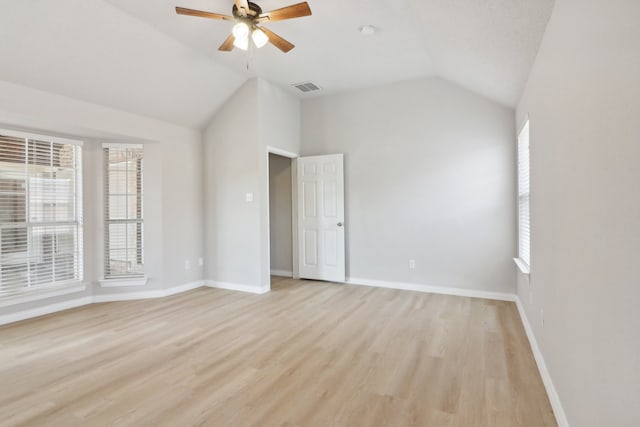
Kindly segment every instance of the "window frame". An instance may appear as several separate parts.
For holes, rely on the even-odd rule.
[[[531,157],[530,118],[527,116],[518,134],[517,141],[517,206],[518,228],[517,236],[518,250],[517,257],[513,259],[521,272],[526,275],[529,275],[531,270]],[[525,219],[527,229],[525,234],[523,218]],[[523,168],[526,168],[526,178],[523,174]],[[526,165],[522,164],[526,161]],[[523,245],[527,246],[525,249]]]
[[[103,143],[101,148],[103,168],[103,196],[104,210],[103,225],[104,229],[103,238],[102,277],[98,283],[103,287],[145,286],[148,280],[144,268],[144,260],[145,256],[144,243],[144,150],[144,144],[110,143]],[[137,159],[135,172],[137,177],[136,182],[136,192],[130,193],[126,192],[124,197],[139,196],[139,218],[114,219],[109,217],[110,213],[109,197],[113,195],[109,190],[110,186],[109,175],[109,149],[125,150],[130,149],[139,149],[143,150],[141,159]],[[136,253],[136,257],[143,270],[141,273],[121,274],[109,274],[110,250],[109,224],[137,224],[136,238],[138,243],[133,247],[140,248]]]
[[[24,195],[24,221],[18,221],[15,227],[2,227],[6,229],[26,230],[26,250],[7,257],[12,265],[18,265],[17,260],[22,257],[27,265],[27,286],[10,289],[6,295],[0,294],[0,307],[23,303],[86,290],[84,279],[84,240],[83,195],[83,141],[74,139],[29,132],[0,129],[0,133],[3,137],[24,140],[25,148],[24,171],[3,171],[4,179],[23,181]],[[30,206],[37,204],[40,199],[31,196],[33,186],[46,187],[52,179],[56,186],[55,178],[43,178],[30,176],[38,165],[51,168],[50,173],[54,174],[53,157],[53,144],[73,145],[73,158],[72,179],[73,192],[64,194],[71,194],[72,212],[73,219],[47,221],[41,220],[33,220],[30,211]],[[52,267],[53,281],[32,281],[31,273],[31,259],[35,257],[34,253],[45,243],[33,243],[33,228],[55,229],[64,226],[72,227],[74,237],[72,249],[73,263],[73,278],[55,280],[55,264]],[[51,145],[51,150],[49,160],[50,164],[28,163],[30,142],[38,142]],[[52,249],[51,253],[43,253],[40,257],[51,257],[53,264],[58,250]],[[50,244],[56,247],[60,244],[59,236],[56,233]],[[45,193],[56,198],[56,191]],[[17,192],[8,192],[3,196],[11,196]],[[0,257],[0,267],[3,261]]]

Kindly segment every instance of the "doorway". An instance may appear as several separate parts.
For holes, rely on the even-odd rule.
[[[269,183],[269,230],[270,268],[271,276],[284,277],[293,278],[293,251],[292,218],[293,207],[292,198],[292,159],[273,153],[268,153]]]
[[[264,249],[268,249],[263,271],[268,273],[270,285],[292,283],[288,278],[318,280],[344,284],[345,280],[344,178],[344,163],[343,154],[322,155],[302,157],[276,148],[268,147],[268,240]]]

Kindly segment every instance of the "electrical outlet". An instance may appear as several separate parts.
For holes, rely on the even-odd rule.
[[[245,198],[246,202],[253,202],[254,198],[254,194],[251,192],[249,192],[245,194]]]
[[[203,266],[203,259],[201,256],[198,260],[198,266]]]
[[[414,259],[410,259],[409,262],[409,269],[415,269],[416,267],[416,263]]]
[[[186,270],[190,270],[191,267],[190,262],[191,261],[186,260],[184,264],[185,271]]]

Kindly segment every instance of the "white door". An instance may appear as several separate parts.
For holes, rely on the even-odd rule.
[[[296,159],[297,211],[298,274],[300,278],[304,278],[337,282],[345,282],[345,254],[343,154],[303,157]]]

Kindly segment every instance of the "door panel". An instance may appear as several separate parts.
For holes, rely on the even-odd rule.
[[[344,222],[344,183],[343,154],[321,156],[303,157],[297,159],[298,223],[299,277],[320,280],[339,282],[345,282],[345,245]]]
[[[317,259],[317,232],[314,230],[304,230],[304,265],[307,267],[317,267],[318,262]]]
[[[324,189],[324,214],[325,218],[337,218],[337,200],[336,181],[332,182],[325,182],[323,187]]]
[[[302,194],[304,207],[303,208],[303,212],[304,218],[310,219],[317,217],[317,192],[316,190],[317,186],[317,182],[303,182],[303,192]]]
[[[325,250],[324,255],[324,260],[326,265],[332,267],[336,267],[338,263],[337,258],[337,251],[334,249],[337,247],[338,241],[337,230],[325,230],[324,233],[324,246]]]

